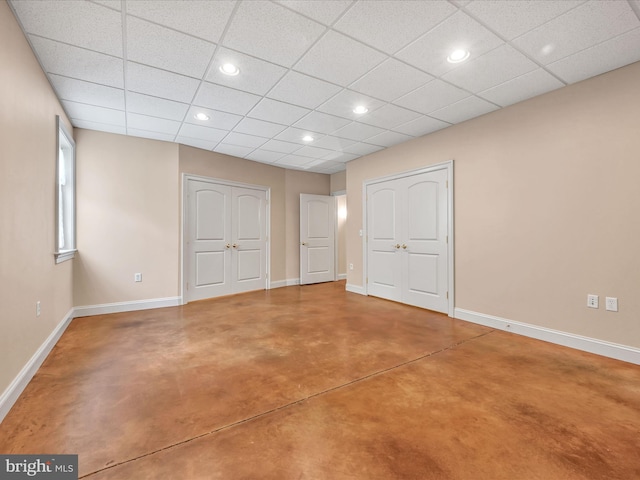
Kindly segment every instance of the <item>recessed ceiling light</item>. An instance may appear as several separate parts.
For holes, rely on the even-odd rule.
[[[209,120],[210,118],[207,114],[203,113],[198,113],[194,115],[194,118],[204,121]]]
[[[311,142],[315,139],[310,135],[307,135],[303,137],[302,140],[306,142]]]
[[[239,68],[233,64],[229,63],[226,63],[221,66],[220,67],[220,71],[225,74],[230,76],[234,76],[239,74]]]
[[[358,105],[360,106],[356,106],[353,110],[353,113],[359,114],[363,114],[368,112],[368,108],[362,105]]]
[[[447,58],[448,63],[459,63],[464,61],[468,59],[471,53],[467,50],[461,49],[456,49],[458,50],[454,50]]]

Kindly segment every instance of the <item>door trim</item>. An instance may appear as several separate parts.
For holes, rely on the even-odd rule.
[[[188,191],[187,186],[188,181],[192,180],[221,185],[246,188],[264,191],[266,194],[266,251],[265,268],[266,274],[265,289],[270,289],[270,266],[271,260],[270,249],[271,245],[270,224],[271,214],[270,187],[227,180],[197,175],[193,174],[183,173],[181,185],[181,200],[182,204],[181,213],[180,244],[180,291],[181,305],[186,304],[186,284],[188,277],[186,270],[188,265],[187,250],[185,247],[185,243],[187,224],[187,210],[188,204],[186,196]]]
[[[447,246],[448,262],[448,317],[454,317],[455,299],[454,264],[454,174],[454,160],[453,159],[427,167],[393,174],[363,181],[362,196],[363,213],[362,248],[363,273],[362,282],[364,295],[368,295],[368,259],[367,193],[367,189],[370,185],[411,176],[445,169],[447,173],[448,188],[447,190],[448,212],[448,242]]]

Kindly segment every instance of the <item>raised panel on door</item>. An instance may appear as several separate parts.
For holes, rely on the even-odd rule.
[[[406,195],[406,204],[404,208],[406,219],[403,248],[405,274],[403,278],[403,302],[446,313],[448,309],[447,289],[448,285],[448,262],[447,253],[448,209],[447,204],[448,198],[446,189],[447,171],[443,169],[408,177],[402,180]]]
[[[392,300],[400,301],[402,297],[402,260],[399,250],[400,245],[399,232],[401,224],[401,213],[399,209],[399,200],[401,193],[397,187],[397,182],[385,182],[381,184],[375,184],[367,186],[367,256],[368,260],[367,285],[368,294]]]
[[[239,187],[232,187],[232,194],[232,270],[233,292],[236,293],[266,288],[266,191]]]
[[[331,196],[307,194],[300,194],[300,284],[307,284],[331,281],[335,280],[335,225],[336,221],[335,198]]]
[[[186,294],[187,300],[195,300],[232,293],[231,270],[231,250],[227,247],[231,238],[231,222],[227,212],[230,206],[230,199],[231,189],[226,186],[193,180],[189,180],[187,185],[188,193],[187,224],[187,237],[186,241],[188,263],[187,274],[187,287]]]

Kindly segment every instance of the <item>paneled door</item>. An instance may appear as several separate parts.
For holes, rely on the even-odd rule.
[[[266,191],[190,179],[187,182],[187,203],[185,240],[186,260],[186,281],[185,300],[189,301],[266,288],[267,227],[266,220]]]
[[[331,281],[335,281],[335,227],[336,221],[335,198],[331,196],[304,194],[300,194],[300,284],[310,284]]]
[[[445,313],[448,313],[448,197],[447,187],[448,169],[435,170],[368,185],[367,190],[367,290],[369,294]]]

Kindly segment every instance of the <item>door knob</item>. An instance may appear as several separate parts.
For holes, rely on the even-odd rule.
[[[227,243],[225,246],[225,248],[229,249],[231,245]]]
[[[303,246],[307,246],[307,243],[305,242],[301,242],[302,247]]]
[[[398,249],[400,248],[400,244],[395,244],[397,245],[391,245],[395,248]]]
[[[232,247],[237,249],[237,248],[240,246],[234,243],[232,246]]]
[[[403,249],[407,249],[408,248],[406,244],[403,244],[402,247]]]

